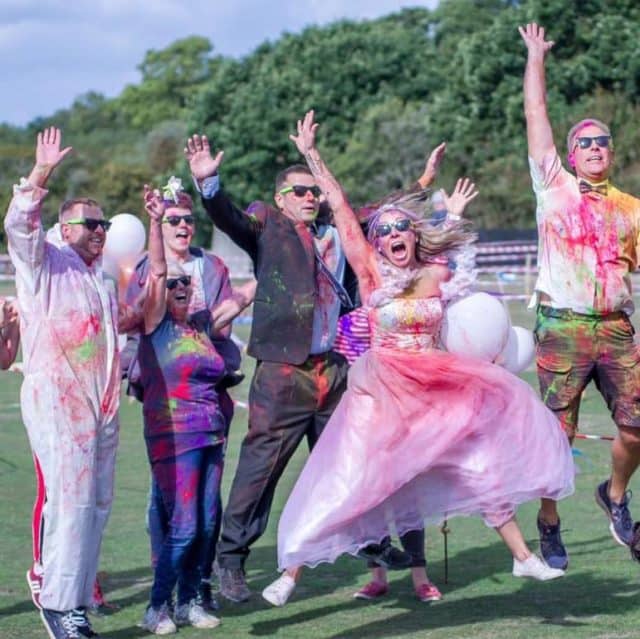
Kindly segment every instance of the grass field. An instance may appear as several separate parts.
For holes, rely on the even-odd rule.
[[[250,604],[222,606],[222,627],[208,633],[229,639],[257,637],[332,639],[429,637],[435,639],[470,637],[475,639],[637,637],[640,633],[640,566],[630,561],[628,551],[614,544],[608,532],[606,520],[592,498],[594,487],[608,475],[609,446],[606,442],[578,441],[576,445],[581,472],[577,481],[577,493],[562,505],[564,537],[572,559],[566,578],[548,583],[529,582],[510,577],[510,556],[493,531],[487,529],[479,519],[455,519],[450,523],[449,548],[449,583],[444,583],[443,540],[438,529],[428,529],[427,550],[430,575],[444,593],[444,601],[424,605],[414,599],[408,574],[401,572],[393,574],[390,595],[377,604],[355,601],[350,595],[368,579],[364,564],[350,557],[306,573],[290,604],[281,609],[271,608],[259,598],[259,591],[275,577],[276,560],[275,535],[279,512],[307,454],[300,449],[280,483],[267,533],[255,546],[247,565],[249,582],[255,594]],[[104,639],[126,639],[149,635],[136,627],[146,605],[151,579],[148,544],[144,521],[149,474],[142,436],[140,407],[124,399],[121,414],[121,436],[116,479],[116,496],[100,562],[106,596],[121,607],[117,613],[95,620],[94,625]],[[19,375],[0,372],[0,639],[32,639],[46,635],[30,600],[24,576],[30,561],[30,518],[34,491],[33,468],[18,406]],[[584,433],[611,434],[615,431],[600,397],[590,387],[583,403],[581,426]],[[225,496],[235,469],[239,444],[246,428],[246,410],[238,408],[232,431],[224,483]],[[535,503],[521,507],[518,517],[527,538],[535,545]],[[514,323],[530,327],[532,318],[520,304],[511,307]],[[247,381],[234,394],[237,400],[246,401]],[[206,632],[187,629],[180,632],[183,637],[205,636]],[[248,359],[246,365],[248,378],[254,365]],[[526,372],[525,379],[534,384],[533,372]]]

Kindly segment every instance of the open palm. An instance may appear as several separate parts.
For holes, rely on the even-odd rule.
[[[55,168],[71,151],[73,147],[68,147],[61,149],[61,133],[59,129],[55,127],[50,127],[37,134],[36,157],[36,164],[43,167]]]
[[[203,180],[216,174],[221,163],[224,153],[223,151],[218,152],[214,158],[212,155],[209,142],[206,136],[192,135],[187,141],[187,145],[184,150],[184,154],[189,164],[190,170],[193,176],[198,180]]]

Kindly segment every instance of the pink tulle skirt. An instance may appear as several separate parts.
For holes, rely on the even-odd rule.
[[[344,553],[354,554],[364,545],[378,541],[395,530],[398,534],[457,515],[481,515],[489,526],[500,526],[512,517],[518,504],[542,497],[560,499],[574,492],[574,465],[568,440],[555,416],[546,408],[529,385],[497,365],[440,351],[413,353],[390,349],[365,352],[350,369],[348,388],[308,460],[286,504],[278,527],[278,559],[280,568],[331,562]]]

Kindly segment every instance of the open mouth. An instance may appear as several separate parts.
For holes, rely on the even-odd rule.
[[[178,231],[176,234],[176,238],[181,239],[188,239],[190,235],[188,231]]]
[[[405,242],[401,240],[397,240],[392,242],[390,246],[390,250],[392,254],[396,257],[403,257],[407,252],[407,247]]]
[[[183,292],[179,292],[174,295],[174,300],[177,302],[183,302],[187,301],[188,296],[186,291],[181,291]]]

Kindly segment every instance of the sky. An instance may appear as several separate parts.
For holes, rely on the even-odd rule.
[[[76,97],[92,90],[110,97],[117,96],[127,84],[137,83],[140,78],[137,67],[149,49],[162,49],[178,39],[194,35],[206,36],[213,43],[214,53],[236,57],[245,56],[266,40],[274,41],[284,32],[296,33],[313,24],[322,25],[341,18],[358,19],[379,17],[408,6],[435,7],[437,0],[106,0],[0,0],[0,58],[3,62],[3,71],[0,77],[0,121],[21,126],[38,116],[46,116],[71,105]]]

